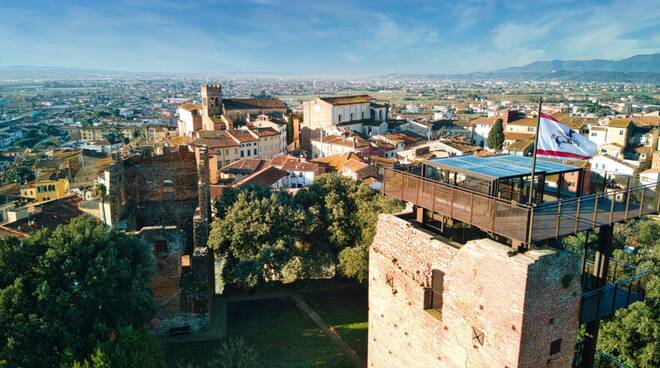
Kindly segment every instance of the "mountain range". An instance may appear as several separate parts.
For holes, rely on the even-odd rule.
[[[660,53],[655,54],[645,54],[637,55],[618,61],[598,59],[581,61],[579,60],[562,60],[540,61],[535,62],[522,66],[516,66],[497,70],[492,73],[549,73],[561,71],[564,72],[617,72],[628,73],[633,72],[660,73]]]
[[[639,82],[660,84],[660,53],[636,55],[622,60],[605,60],[601,59],[587,60],[561,60],[539,61],[522,66],[515,66],[488,72],[479,72],[459,74],[426,73],[422,74],[396,73],[372,77],[374,79],[382,79],[453,80],[531,80],[546,81],[550,80],[584,82],[594,81],[601,82]],[[208,73],[160,73],[109,71],[84,68],[51,67],[43,66],[0,66],[0,80],[55,79],[108,78],[153,78],[182,77],[186,78],[233,77],[248,77],[265,78],[282,77],[295,78],[298,76],[264,72],[225,72],[212,74]]]

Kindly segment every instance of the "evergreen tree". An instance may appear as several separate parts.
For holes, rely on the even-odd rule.
[[[498,118],[491,128],[488,135],[487,140],[487,144],[489,148],[498,151],[502,149],[504,142],[503,120]]]
[[[17,367],[50,367],[58,365],[66,355],[73,359],[85,358],[92,354],[98,343],[104,341],[122,326],[140,327],[154,314],[153,299],[149,286],[153,265],[152,257],[146,246],[138,239],[110,229],[88,216],[81,216],[67,225],[60,226],[54,231],[42,230],[22,240],[7,238],[0,240],[0,366]]]

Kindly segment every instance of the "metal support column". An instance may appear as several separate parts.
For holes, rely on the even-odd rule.
[[[606,286],[609,263],[612,251],[613,228],[613,224],[600,226],[598,237],[598,243],[595,256],[593,274],[592,272],[593,284],[593,289]],[[585,329],[584,341],[581,360],[582,364],[582,368],[593,368],[600,323],[600,318],[598,318],[586,324]]]

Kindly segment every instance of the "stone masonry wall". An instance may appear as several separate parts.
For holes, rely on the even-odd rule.
[[[186,240],[183,231],[174,226],[153,226],[142,228],[140,231],[132,233],[142,239],[154,256],[155,271],[151,281],[151,285],[154,295],[154,299],[157,309],[157,317],[161,318],[165,316],[176,314],[180,311],[179,287],[181,278],[182,266],[181,258],[185,250]],[[154,244],[159,241],[163,241],[167,243],[167,252],[157,252],[154,248]]]
[[[577,259],[572,256],[549,251],[531,251],[514,255],[509,247],[488,239],[473,241],[461,246],[418,228],[408,221],[392,215],[381,215],[370,252],[369,269],[369,336],[368,367],[569,367],[578,326],[579,281],[577,276],[565,287],[561,279],[567,274],[577,274]],[[424,287],[430,287],[432,269],[444,272],[442,309],[438,310],[424,310]],[[561,352],[550,357],[550,343],[562,337]],[[483,333],[483,345],[473,338],[473,328]]]
[[[110,214],[112,226],[118,226],[127,230],[137,230],[146,226],[174,225],[185,231],[188,243],[192,249],[192,221],[198,202],[198,182],[197,167],[194,153],[189,151],[188,146],[180,146],[178,151],[172,152],[166,152],[160,155],[135,155],[115,162],[111,165],[109,178],[110,182],[109,195],[106,202],[111,208]]]

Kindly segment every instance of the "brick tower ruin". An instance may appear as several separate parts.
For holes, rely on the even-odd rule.
[[[577,335],[580,297],[579,258],[572,253],[543,250],[514,253],[510,246],[487,239],[474,240],[462,245],[423,229],[404,217],[381,215],[369,257],[369,321],[368,366],[380,368],[389,367],[570,367]]]
[[[613,224],[657,212],[660,208],[660,183],[644,183],[637,177],[622,177],[612,180],[613,175],[559,162],[539,160],[532,176],[531,158],[512,155],[496,155],[487,157],[461,156],[426,160],[419,164],[399,165],[384,169],[383,193],[410,203],[412,211],[398,216],[384,215],[380,216],[369,258],[369,346],[368,363],[370,367],[498,367],[521,368],[550,367],[594,368],[600,320],[644,297],[648,270],[637,270],[634,276],[617,273],[616,261],[611,259]],[[587,236],[580,255],[567,251],[560,240],[564,236],[598,231],[598,240],[592,240]],[[580,324],[585,324],[585,334],[577,342]]]

